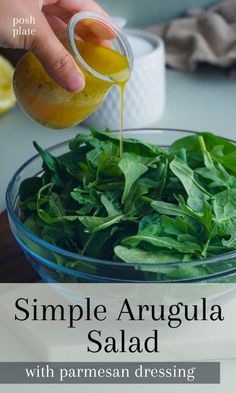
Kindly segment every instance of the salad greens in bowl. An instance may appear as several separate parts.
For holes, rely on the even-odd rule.
[[[72,140],[44,150],[34,141],[38,155],[29,160],[18,170],[9,184],[6,197],[9,220],[13,234],[35,268],[46,282],[164,282],[225,281],[236,282],[236,145],[230,141],[207,132],[199,133],[178,130],[156,129],[126,131],[121,155],[119,134],[106,130],[102,132],[93,129],[87,133],[80,133]]]

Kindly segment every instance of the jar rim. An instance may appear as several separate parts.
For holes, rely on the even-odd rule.
[[[99,79],[110,83],[115,81],[108,75],[104,74],[97,71],[93,68],[84,60],[79,51],[75,43],[74,34],[75,28],[78,22],[88,19],[100,22],[109,27],[116,34],[116,38],[119,42],[121,46],[125,56],[126,56],[128,61],[129,69],[132,70],[133,66],[133,56],[132,49],[128,40],[125,35],[112,21],[112,20],[100,14],[93,12],[81,12],[74,14],[70,20],[68,25],[69,43],[74,55],[79,62],[88,72],[94,76]]]

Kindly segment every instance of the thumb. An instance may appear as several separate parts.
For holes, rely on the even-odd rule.
[[[72,56],[66,49],[56,36],[47,22],[46,18],[42,15],[38,24],[37,34],[33,45],[32,50],[38,58],[50,76],[61,86],[65,89],[71,92],[78,92],[82,90],[85,84],[84,77],[79,68],[75,62]]]

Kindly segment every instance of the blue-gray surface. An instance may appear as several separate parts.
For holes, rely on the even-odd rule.
[[[129,25],[136,25],[134,26],[152,24],[181,16],[186,10],[198,8],[207,7],[215,3],[215,0],[97,0],[107,11],[113,15],[117,16],[121,16],[127,19]]]

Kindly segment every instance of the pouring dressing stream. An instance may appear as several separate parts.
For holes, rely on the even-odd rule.
[[[70,93],[58,85],[47,73],[35,55],[30,52],[25,55],[18,64],[14,76],[14,89],[17,100],[24,112],[37,122],[48,127],[58,129],[71,127],[77,125],[97,109],[102,103],[111,87],[115,85],[120,89],[120,155],[122,155],[123,149],[123,141],[122,137],[124,96],[125,86],[129,78],[132,69],[133,61],[132,50],[124,34],[109,20],[98,14],[87,12],[83,12],[75,14],[69,23],[66,36],[63,43],[70,52],[83,73],[85,78],[85,87],[80,93]],[[113,38],[109,41],[105,42],[104,46],[90,41],[83,40],[80,31],[83,31],[83,27],[91,25],[93,23],[97,24],[99,28],[107,29]]]

